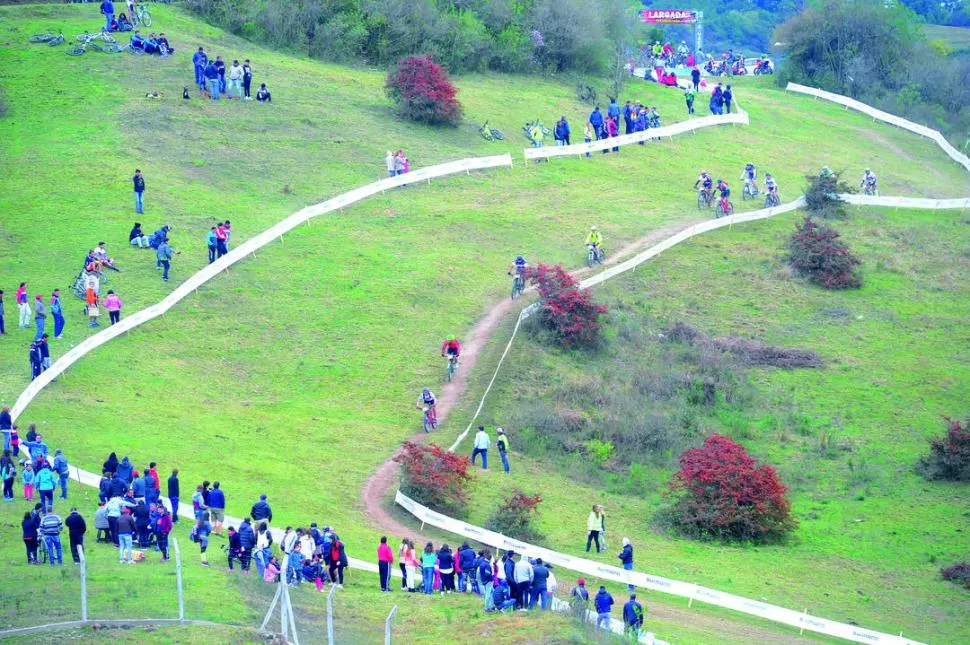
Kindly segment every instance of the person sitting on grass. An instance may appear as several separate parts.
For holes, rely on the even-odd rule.
[[[118,19],[113,19],[110,23],[109,28],[109,32],[116,32],[120,31],[120,28]]]
[[[256,100],[259,102],[264,102],[272,104],[272,100],[270,91],[267,88],[265,83],[262,83],[256,95]]]
[[[132,23],[123,11],[119,16],[117,20],[118,27],[117,31],[124,32],[132,31],[133,27]]]
[[[174,54],[175,50],[174,48],[170,46],[168,39],[164,33],[159,33],[159,34],[156,40],[159,46],[161,55],[163,56],[170,55]]]
[[[133,35],[129,43],[132,48],[139,49],[144,49],[145,39],[138,30],[135,30]]]
[[[160,50],[154,33],[151,33],[148,38],[144,42],[142,47],[146,54],[159,54]]]

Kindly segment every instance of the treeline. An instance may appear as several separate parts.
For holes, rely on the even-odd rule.
[[[205,19],[243,37],[278,48],[303,51],[312,57],[337,62],[357,62],[384,66],[411,54],[430,54],[453,73],[492,70],[506,72],[552,71],[577,71],[587,73],[610,73],[620,55],[628,53],[639,7],[628,0],[214,0],[187,0],[187,6]]]
[[[777,79],[780,85],[792,81],[851,96],[884,110],[940,130],[958,147],[962,147],[970,127],[970,60],[962,56],[948,55],[946,48],[927,40],[916,15],[902,3],[889,6],[882,0],[821,0],[777,28],[774,38],[784,50],[785,62]]]

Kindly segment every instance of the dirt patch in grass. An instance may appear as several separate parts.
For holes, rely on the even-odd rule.
[[[742,364],[749,367],[776,367],[785,369],[802,368],[823,368],[824,364],[820,356],[811,350],[782,348],[765,344],[759,341],[732,336],[710,337],[684,322],[677,322],[674,326],[664,331],[664,336],[667,340],[710,348],[729,353],[739,359]]]

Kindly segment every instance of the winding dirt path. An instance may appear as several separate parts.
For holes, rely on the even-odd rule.
[[[471,330],[463,343],[461,368],[450,383],[443,384],[438,395],[437,409],[440,423],[444,421],[451,410],[467,391],[467,375],[473,370],[482,351],[501,320],[514,308],[522,308],[523,300],[513,301],[509,299],[503,299],[488,309]],[[361,492],[364,512],[374,525],[391,534],[399,536],[409,536],[426,542],[426,537],[419,535],[413,526],[407,527],[393,518],[385,504],[389,491],[397,482],[398,471],[392,455],[380,465],[365,483]],[[705,219],[696,219],[669,225],[656,230],[613,253],[605,265],[614,264]],[[410,437],[409,441],[420,442],[432,436],[420,431]],[[578,279],[593,271],[584,267],[570,273]]]

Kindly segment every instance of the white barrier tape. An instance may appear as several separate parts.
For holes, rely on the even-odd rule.
[[[746,112],[739,111],[728,115],[715,115],[693,119],[658,128],[653,128],[630,134],[626,134],[611,138],[563,146],[556,146],[524,149],[524,158],[527,160],[592,153],[649,140],[670,137],[708,127],[729,124],[749,124],[749,118]]]
[[[789,82],[785,88],[789,91],[809,95],[845,106],[868,115],[873,118],[893,125],[928,138],[934,140],[949,157],[970,171],[970,158],[956,150],[939,131],[927,127],[888,113],[851,98],[819,89]]]
[[[395,501],[423,522],[455,534],[474,537],[476,541],[498,549],[511,550],[530,558],[538,557],[557,566],[590,576],[704,602],[791,626],[797,628],[830,635],[857,642],[891,645],[923,645],[915,641],[897,636],[811,616],[784,608],[688,583],[634,571],[564,554],[509,538],[433,511],[397,491]]]

